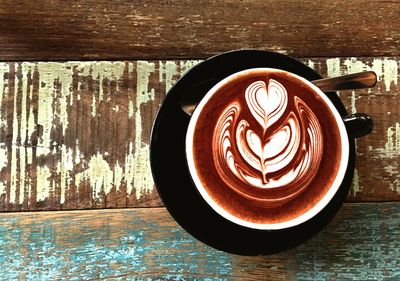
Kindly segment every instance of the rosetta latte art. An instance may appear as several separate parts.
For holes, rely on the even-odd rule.
[[[287,188],[291,190],[289,194],[285,193],[285,201],[295,196],[307,187],[316,175],[322,155],[323,148],[322,133],[321,127],[317,118],[309,107],[297,95],[290,95],[290,101],[287,91],[283,85],[277,81],[270,79],[267,86],[264,81],[257,81],[248,86],[244,93],[245,97],[245,108],[238,102],[234,101],[228,105],[218,119],[213,136],[213,158],[218,173],[226,184],[234,189],[242,182],[241,186],[252,187],[264,189]]]

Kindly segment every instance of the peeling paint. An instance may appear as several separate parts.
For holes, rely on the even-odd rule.
[[[183,61],[180,61],[179,66],[180,64],[180,74],[183,75],[192,68],[199,63],[203,61],[201,60],[187,60]]]
[[[357,59],[357,58],[351,57],[353,58],[345,59],[343,63],[343,64],[347,69],[346,68],[346,73],[355,73],[369,70],[369,68],[365,63],[360,60]]]
[[[74,162],[75,164],[79,164],[80,163],[82,158],[83,158],[83,155],[80,153],[79,148],[79,142],[80,141],[76,140],[74,154],[75,152]]]
[[[8,166],[7,155],[7,147],[2,144],[0,144],[0,173],[2,169],[7,167]]]
[[[377,80],[378,82],[382,80],[384,78],[383,75],[383,60],[381,59],[374,59],[372,63],[372,65],[371,70],[375,72],[377,76]]]
[[[131,194],[132,192],[133,184],[132,182],[135,176],[136,166],[133,148],[134,144],[131,142],[129,142],[128,147],[128,152],[125,158],[125,177],[127,184],[127,194]]]
[[[340,58],[332,58],[326,60],[327,70],[327,77],[334,77],[342,75],[341,69]]]
[[[7,92],[8,87],[5,81],[4,75],[8,73],[9,73],[9,65],[6,63],[0,63],[0,108],[3,110],[0,110],[0,130],[2,130],[6,127],[7,123],[6,114],[6,110],[3,109],[3,100],[6,98]],[[3,144],[5,143],[0,143],[0,172],[4,169],[2,168],[7,168],[8,164],[8,154],[7,147]],[[0,196],[6,193],[7,181],[0,181]]]
[[[129,100],[128,115],[129,118],[132,118],[134,114],[134,108],[133,101],[131,100]]]
[[[19,153],[18,157],[19,161],[19,181],[18,179],[19,187],[14,189],[19,191],[19,201],[18,199],[19,204],[22,204],[24,199],[24,195],[25,189],[30,189],[29,185],[30,181],[26,179],[25,174],[26,176],[26,158],[27,160],[26,154],[27,150],[22,146],[19,146],[18,149]]]
[[[96,117],[97,113],[96,114],[97,109],[96,111],[97,106],[96,104],[96,100],[95,96],[93,96],[92,101],[92,106],[91,104],[92,108],[91,115],[92,117]]]
[[[131,119],[134,115],[134,110],[135,112],[134,105],[134,101],[133,103],[134,95],[130,92],[128,90],[128,101],[129,99],[128,106],[128,118]],[[130,76],[136,69],[137,64],[134,64],[130,62],[128,64],[128,72]]]
[[[356,168],[354,171],[353,181],[352,192],[353,197],[354,195],[355,197],[357,193],[361,192],[361,190],[359,180],[358,170]]]
[[[15,78],[14,96],[13,107],[13,124],[12,122],[13,130],[12,136],[11,157],[11,165],[10,184],[9,203],[16,203],[16,197],[18,178],[18,174],[17,176],[18,170],[17,164],[18,158],[17,160],[18,153],[17,155],[18,144],[19,126],[18,121],[17,110],[18,102],[17,104],[18,96],[18,89],[17,85],[19,80],[17,76]]]
[[[351,113],[353,114],[357,112],[356,105],[356,100],[357,100],[355,91],[353,89],[351,92],[351,98],[350,103]]]
[[[383,155],[388,156],[386,157],[392,158],[395,156],[400,156],[400,123],[396,122],[394,126],[387,129],[387,136],[386,134],[387,140],[384,150],[383,151]]]
[[[396,60],[390,59],[384,59],[383,62],[383,72],[386,91],[389,91],[392,83],[393,83],[394,87],[398,85],[398,63]]]
[[[159,63],[159,80],[160,82],[165,81],[165,91],[168,92],[169,90],[173,85],[176,81],[174,77],[178,74],[176,62],[174,61],[166,61],[164,64],[161,60]]]
[[[346,59],[343,63],[343,65],[347,68],[345,72],[349,74],[352,73],[362,72],[364,71],[371,70],[371,69],[368,65],[361,61],[355,58],[349,58],[351,59]],[[351,113],[355,113],[357,112],[356,105],[356,93],[353,89],[351,92],[350,105]]]
[[[7,114],[12,120],[6,120],[4,111],[0,111],[0,130],[11,121],[13,126],[12,145],[8,147],[0,142],[0,169],[7,168],[7,177],[0,182],[0,193],[11,190],[6,199],[9,203],[22,203],[32,191],[30,187],[37,186],[37,200],[42,201],[49,197],[54,197],[60,192],[59,203],[64,204],[72,184],[78,187],[82,183],[90,184],[93,191],[92,199],[99,199],[103,191],[107,195],[114,186],[118,190],[126,184],[128,196],[132,194],[138,199],[144,194],[152,190],[153,185],[148,156],[149,145],[144,130],[148,120],[145,112],[157,95],[162,95],[188,70],[201,61],[169,61],[153,62],[140,61],[136,62],[113,62],[21,63],[22,77],[9,77],[15,81],[14,98]],[[104,122],[108,116],[101,116],[104,109],[109,110],[107,114],[115,114],[122,118],[127,118],[134,131],[118,153],[121,158],[107,157],[116,151],[107,151],[88,148],[88,143],[80,144],[78,140],[71,143],[71,137],[81,132],[70,132],[70,126],[77,120],[71,120],[72,116],[67,115],[78,105],[84,105],[85,113],[82,117],[88,125],[92,120]],[[380,88],[393,91],[398,82],[398,61],[387,58],[378,58],[365,62],[352,58],[344,59],[335,58],[325,60],[329,77],[341,75],[345,73],[367,70],[375,70],[381,83]],[[400,155],[400,126],[397,122],[387,130],[385,147],[369,149],[378,157],[394,158]],[[5,73],[9,72],[9,64],[0,63],[0,106],[8,93],[8,79],[2,79]],[[127,105],[122,105],[109,94],[122,89],[122,82],[126,82],[128,76],[130,83],[123,97]],[[357,97],[356,92],[352,92],[347,100],[352,112],[356,111]],[[33,73],[38,77],[38,95],[33,97],[33,85],[28,82],[34,78]],[[361,191],[356,170],[352,192],[354,196]],[[22,143],[32,144],[37,128],[40,134],[37,145],[34,150],[29,145],[25,147]],[[311,67],[323,67],[324,63],[319,60],[308,60],[307,64]],[[86,81],[92,81],[94,87],[87,97]],[[36,170],[31,174],[37,174],[36,183],[29,178],[31,168]],[[32,167],[33,156],[44,160]],[[81,84],[77,92],[71,92],[76,82]],[[158,93],[157,81],[162,88]],[[38,98],[38,108],[33,107]],[[393,181],[393,191],[398,189]],[[80,151],[81,146],[85,148],[85,152]],[[12,160],[9,164],[7,156]]]
[[[60,204],[63,204],[65,201],[65,195],[66,191],[69,187],[72,180],[70,176],[70,172],[72,171],[74,166],[73,155],[73,150],[72,148],[68,148],[63,144],[61,147],[61,159],[57,164],[57,172],[60,176]]]
[[[117,161],[115,166],[114,169],[113,184],[116,188],[116,190],[119,190],[122,183],[122,181],[124,177],[124,171],[122,167],[120,165],[118,161]]]
[[[113,185],[113,173],[107,161],[103,157],[100,153],[95,154],[97,155],[92,156],[88,164],[88,168],[84,171],[75,175],[75,182],[81,182],[89,179],[93,192],[93,198],[98,198],[103,190],[105,194],[109,193]]]
[[[103,101],[105,92],[110,85],[110,81],[121,80],[125,66],[124,62],[69,62],[67,63],[38,63],[38,69],[40,81],[39,98],[38,119],[37,123],[43,127],[43,134],[39,142],[40,149],[37,150],[38,155],[48,155],[50,152],[50,147],[51,141],[50,134],[54,124],[54,118],[58,117],[62,126],[64,136],[68,125],[68,106],[72,106],[74,98],[71,91],[72,87],[73,69],[75,65],[79,76],[91,76],[98,81],[99,87],[97,101]],[[65,193],[70,188],[71,180],[70,174],[74,166],[73,155],[73,149],[61,145],[61,158],[57,165],[57,172],[60,173],[60,186],[61,190],[60,201],[62,205],[65,201]],[[94,118],[97,114],[96,91],[94,91],[93,95],[92,110],[91,114]],[[33,113],[31,111],[29,124],[30,132],[33,131],[32,126],[34,124]],[[61,86],[59,97],[55,91],[54,83],[59,83]],[[75,163],[79,163],[80,159],[80,154],[77,146],[75,149],[76,156]],[[41,190],[48,195],[48,191],[44,189],[52,185],[48,184]],[[47,195],[39,195],[38,200],[44,197]],[[57,153],[56,149],[53,154]]]
[[[399,174],[400,172],[398,168],[398,166],[397,162],[395,162],[390,165],[388,165],[384,167],[384,171],[390,176],[395,176]]]
[[[7,85],[5,83],[4,75],[7,73],[9,73],[9,65],[6,63],[0,63],[0,106],[2,106],[3,100],[5,97],[6,99],[7,89],[8,88]],[[5,127],[7,123],[6,117],[5,110],[1,110],[0,113],[0,129]]]
[[[307,63],[308,66],[313,69],[315,68],[314,62],[312,60],[308,60]]]
[[[34,124],[32,127],[32,123],[28,121],[27,113],[28,113],[27,103],[28,93],[31,100],[32,94],[32,89],[30,86],[28,89],[28,75],[30,79],[34,68],[34,64],[25,62],[21,64],[22,76],[22,91],[21,108],[21,112],[20,127],[18,131],[20,134],[20,143],[18,144],[19,160],[19,201],[18,199],[19,204],[22,204],[24,200],[25,192],[30,193],[31,187],[31,182],[29,178],[26,178],[26,167],[28,159],[32,159],[32,149],[26,149],[22,144],[26,143],[29,139],[34,130]],[[31,105],[29,110],[33,111],[33,106]],[[14,142],[13,145],[17,145]],[[16,96],[13,97],[16,99]]]
[[[39,96],[38,119],[37,124],[43,127],[43,131],[42,135],[39,139],[38,145],[44,148],[40,150],[40,153],[47,154],[50,152],[51,136],[50,138],[51,131],[54,125],[54,117],[58,117],[62,126],[63,135],[64,135],[68,125],[67,104],[66,99],[71,93],[71,89],[73,73],[72,67],[67,64],[57,63],[39,62],[37,66],[40,77]],[[58,98],[53,84],[57,82],[61,84],[60,95]]]
[[[153,183],[148,158],[149,145],[142,141],[142,105],[154,99],[155,89],[149,89],[149,77],[155,70],[155,63],[151,63],[143,61],[138,61],[136,67],[137,76],[136,95],[129,101],[128,116],[129,118],[133,117],[135,122],[135,138],[134,142],[128,142],[124,165],[122,168],[119,162],[109,163],[104,159],[106,152],[98,153],[92,156],[87,164],[87,169],[82,172],[75,175],[75,184],[78,185],[85,181],[89,181],[93,191],[93,198],[99,198],[102,191],[108,194],[114,185],[118,191],[125,181],[128,195],[132,193],[135,186],[135,195],[138,199],[144,192],[149,191],[153,188]],[[173,79],[170,70],[174,68],[173,64],[168,64],[166,69],[168,69],[168,79]],[[82,75],[89,74],[87,70],[80,69]],[[128,67],[132,72],[135,68],[129,64]],[[118,106],[114,106],[113,111],[119,111]],[[88,155],[82,155],[81,159],[87,159]],[[118,72],[122,76],[122,71]],[[95,99],[92,104],[96,104]],[[121,71],[123,65],[120,65]],[[119,79],[117,76],[113,79]]]
[[[90,76],[98,82],[99,86],[98,91],[94,90],[92,100],[92,109],[91,114],[94,118],[97,114],[97,109],[98,103],[104,101],[105,92],[108,92],[110,87],[110,81],[118,81],[122,79],[125,67],[125,62],[115,62],[101,61],[99,62],[70,62],[70,64],[77,65],[77,70],[80,76],[85,77]],[[118,82],[117,84],[117,91],[118,89]]]
[[[0,196],[6,193],[6,186],[7,182],[1,182],[0,180]]]
[[[1,173],[2,169],[7,167],[8,166],[7,157],[7,148],[4,146],[0,144],[0,171]],[[6,187],[7,183],[5,180],[4,182],[0,181],[0,196],[6,192]]]
[[[139,198],[143,192],[152,190],[153,186],[153,180],[148,159],[149,151],[149,145],[142,141],[142,117],[141,106],[149,101],[154,100],[155,90],[153,89],[149,89],[149,77],[155,70],[155,65],[156,64],[144,61],[137,61],[137,86],[136,97],[135,120],[135,138],[133,146],[135,150],[133,153],[132,148],[132,143],[129,144],[129,152],[127,155],[126,160],[127,164],[126,169],[127,193],[131,194],[133,185],[136,189],[136,198]],[[134,154],[132,158],[132,153]]]
[[[391,165],[385,166],[384,169],[388,176],[390,177],[394,177],[395,179],[391,182],[390,182],[388,187],[389,189],[390,190],[400,194],[400,179],[399,175],[400,173],[399,169],[398,165],[399,166],[397,162],[395,162]]]
[[[22,204],[24,200],[24,193],[26,189],[30,189],[29,185],[30,181],[25,179],[27,178],[25,177],[26,171],[26,149],[22,147],[19,150],[19,165],[19,181],[18,179],[19,186],[18,191],[19,189],[19,201],[18,199],[19,204]]]
[[[90,76],[94,79],[98,80],[99,84],[98,101],[100,102],[104,100],[104,95],[105,87],[110,87],[110,81],[113,81],[122,79],[125,67],[125,62],[117,62],[101,61],[99,62],[69,62],[72,64],[78,64],[77,69],[81,76]]]
[[[40,167],[42,166],[38,166],[37,169],[37,180],[36,185],[37,191],[36,198],[37,202],[43,201],[47,198],[48,198],[52,189],[52,185],[53,181],[51,179],[51,173],[48,167],[46,166]]]
[[[80,152],[78,139],[74,147],[70,147],[53,139],[53,133],[58,131],[60,124],[63,138],[66,134],[70,120],[68,114],[74,102],[79,100],[80,92],[74,94],[72,90],[74,77],[83,78],[90,76],[99,87],[94,90],[92,112],[92,116],[97,116],[99,102],[109,102],[107,95],[113,82],[118,92],[127,64],[123,62],[73,62],[59,63],[51,62],[25,63],[18,65],[22,73],[21,78],[11,77],[15,82],[12,112],[13,132],[10,150],[5,146],[0,146],[0,169],[10,167],[10,181],[2,180],[0,188],[1,192],[5,191],[8,183],[11,192],[7,196],[7,202],[22,204],[26,196],[30,196],[32,184],[36,187],[36,198],[38,202],[54,195],[56,186],[60,188],[60,204],[65,203],[66,195],[73,181],[74,171],[78,164],[88,168],[82,172],[77,174],[74,184],[78,186],[85,180],[89,181],[93,189],[93,198],[97,198],[102,190],[107,194],[114,185],[118,190],[124,182],[128,185],[127,191],[129,195],[135,186],[135,194],[138,199],[146,191],[150,191],[153,187],[153,183],[148,160],[148,144],[142,140],[142,105],[154,99],[155,91],[149,88],[149,76],[156,70],[155,63],[144,62],[128,63],[129,72],[137,75],[136,93],[130,97],[128,117],[134,119],[136,131],[134,141],[127,141],[126,147],[125,166],[119,162],[109,163],[105,160],[107,153],[99,150],[96,155],[84,155]],[[36,167],[36,182],[32,182],[28,173],[34,157],[32,147],[21,144],[31,143],[38,127],[40,130],[37,146],[35,144],[35,157],[59,157],[55,163],[57,176],[55,178],[46,163]],[[8,86],[4,74],[9,72],[9,64],[0,62],[0,105],[6,95]],[[166,62],[166,85],[172,85],[179,75],[178,68],[175,62]],[[34,79],[34,72],[38,80],[38,106],[35,113],[33,98],[33,85],[29,81]],[[0,115],[2,127],[7,126],[6,116],[3,110]],[[121,107],[117,104],[112,107],[114,112],[120,112]],[[11,160],[8,164],[7,153],[11,153]]]
[[[338,76],[342,75],[346,73],[353,73],[373,70],[377,75],[378,81],[384,81],[385,89],[380,89],[387,92],[391,90],[391,85],[397,86],[398,80],[398,63],[396,60],[387,58],[377,58],[372,61],[372,63],[366,63],[356,58],[352,57],[344,60],[343,63],[343,69],[341,69],[341,63],[339,58],[326,59],[327,69],[327,76],[330,77]],[[357,112],[356,105],[357,96],[355,91],[351,91],[350,103],[351,112],[353,113]]]
[[[31,104],[28,117],[28,126],[27,124],[28,129],[27,134],[30,140],[31,140],[32,136],[36,129],[35,117],[34,116],[33,105]],[[32,100],[32,97],[30,97],[30,100]],[[31,91],[30,89],[31,93],[32,93],[32,88]]]
[[[400,179],[398,178],[394,180],[392,184],[391,182],[389,185],[389,190],[393,191],[399,194],[400,194]]]
[[[386,131],[386,142],[383,148],[378,148],[375,149],[370,146],[369,150],[375,150],[375,158],[383,159],[387,158],[392,159],[400,156],[400,123],[396,122],[393,127],[389,127]],[[387,163],[383,168],[387,177],[389,177],[388,189],[392,191],[396,192],[400,194],[400,172],[398,168],[398,165],[396,161],[391,161],[389,166]]]
[[[165,84],[165,92],[167,93],[179,78],[196,65],[201,62],[203,61],[201,60],[186,60],[184,61],[179,61],[179,65],[174,61],[166,61],[164,64],[161,60],[159,63],[160,67],[159,68],[159,81],[160,83],[164,82]]]
[[[21,98],[21,104],[17,105],[18,93],[18,77],[15,77],[15,81],[14,108],[20,107],[20,121],[18,124],[18,116],[13,115],[13,120],[17,125],[13,124],[13,139],[11,169],[10,196],[10,203],[15,203],[17,193],[19,194],[18,203],[23,204],[26,193],[29,197],[32,187],[32,181],[26,172],[27,166],[32,163],[33,151],[31,147],[26,147],[22,144],[31,142],[31,138],[36,129],[35,117],[32,99],[33,91],[33,85],[28,85],[28,79],[33,79],[32,75],[37,70],[39,74],[39,91],[38,95],[39,101],[37,123],[43,128],[42,133],[38,141],[38,145],[36,152],[38,156],[47,156],[50,152],[51,139],[50,136],[54,123],[55,117],[59,120],[64,135],[68,125],[67,104],[67,97],[71,95],[72,79],[72,72],[71,68],[68,64],[58,63],[33,63],[25,62],[21,64],[21,77],[22,81]],[[37,200],[44,200],[54,188],[54,182],[46,182],[50,175],[47,175],[48,167],[40,167],[38,171],[36,186]],[[55,82],[60,85],[59,94],[56,89]],[[30,102],[30,105],[28,109],[28,97]]]
[[[399,72],[398,61],[394,59],[384,58],[377,58],[372,61],[371,65],[363,62],[356,58],[349,58],[344,61],[343,64],[347,68],[346,72],[351,73],[359,72],[364,71],[368,71],[373,70],[377,75],[378,81],[384,81],[385,89],[380,89],[387,92],[391,90],[391,85],[398,86],[398,78]]]
[[[78,64],[77,70],[80,76],[90,76],[95,80],[99,81],[99,87],[98,92],[93,90],[92,105],[92,117],[95,117],[97,114],[97,110],[98,102],[102,102],[104,99],[104,92],[109,90],[110,85],[110,81],[113,81],[122,79],[125,67],[125,63],[121,62],[115,62],[101,61],[96,63],[90,62],[71,62],[71,64]],[[97,98],[95,97],[97,93]]]

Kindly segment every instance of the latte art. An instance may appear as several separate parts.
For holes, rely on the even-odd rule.
[[[202,197],[214,210],[225,218],[243,226],[259,229],[281,229],[297,225],[309,219],[322,210],[335,194],[346,171],[348,156],[347,133],[341,117],[324,93],[308,81],[294,74],[277,69],[263,68],[254,68],[235,73],[222,80],[211,89],[207,93],[197,106],[190,120],[186,137],[186,152],[190,173],[194,184]]]
[[[280,197],[268,198],[252,198],[261,201],[270,201],[274,203],[283,203],[300,194],[311,182],[317,173],[323,152],[323,136],[320,124],[317,117],[301,98],[294,93],[288,94],[284,86],[274,79],[269,79],[268,83],[261,81],[252,82],[244,91],[245,103],[234,101],[227,105],[218,118],[214,131],[212,143],[213,148],[212,155],[217,172],[225,184],[244,197],[251,196],[242,188],[276,189],[280,188],[285,189]]]

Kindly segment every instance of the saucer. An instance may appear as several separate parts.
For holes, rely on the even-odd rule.
[[[181,110],[180,103],[181,97],[198,85],[202,85],[200,91],[196,89],[199,101],[213,85],[224,78],[239,71],[251,68],[262,67],[276,68],[291,72],[310,80],[318,79],[322,77],[310,68],[297,60],[281,54],[266,51],[248,50],[240,50],[221,54],[206,60],[189,70],[169,91],[156,117],[152,131],[150,147],[150,159],[153,178],[159,194],[166,208],[181,227],[197,239],[210,246],[223,251],[236,254],[249,255],[272,254],[292,248],[308,240],[322,229],[333,217],[339,209],[347,195],[353,178],[355,159],[355,144],[354,139],[349,138],[349,145],[350,151],[348,167],[341,186],[331,201],[321,212],[305,223],[289,228],[281,230],[260,230],[243,227],[227,220],[214,211],[201,196],[192,181],[186,161],[185,150],[185,139],[190,117]],[[341,116],[347,115],[345,108],[336,93],[325,93],[334,104]],[[205,85],[204,81],[214,81],[209,86]]]

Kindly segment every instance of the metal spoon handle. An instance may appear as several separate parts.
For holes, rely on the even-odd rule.
[[[369,88],[374,87],[377,81],[377,77],[374,71],[366,71],[364,72],[356,73],[337,77],[320,79],[311,81],[311,82],[323,91],[333,91],[351,89],[356,89]]]
[[[347,75],[337,77],[320,79],[311,81],[311,82],[325,92],[331,91],[344,90],[356,89],[369,88],[374,87],[377,81],[377,77],[374,71],[366,71],[365,72],[355,73]],[[180,101],[181,109],[189,115],[191,115],[198,103],[204,95],[218,80],[214,79],[209,79],[198,84],[193,87],[190,92],[185,94]]]

